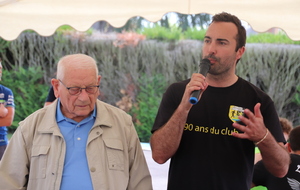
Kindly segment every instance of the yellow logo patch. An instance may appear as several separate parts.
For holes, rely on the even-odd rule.
[[[243,115],[244,111],[244,108],[243,107],[239,107],[237,106],[231,105],[229,109],[228,115],[230,119],[234,122],[238,122],[239,120],[238,116]]]

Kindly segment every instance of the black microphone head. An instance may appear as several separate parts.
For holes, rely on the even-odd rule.
[[[205,58],[206,59],[202,59],[199,65],[199,73],[203,74],[205,77],[207,73],[210,69],[211,65],[211,64],[209,59]]]

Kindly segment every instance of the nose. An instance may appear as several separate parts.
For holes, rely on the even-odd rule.
[[[81,91],[79,95],[78,94],[78,99],[82,100],[83,101],[87,99],[89,99],[89,95],[86,91],[85,89],[81,89]]]
[[[213,42],[211,42],[208,46],[208,51],[209,55],[213,55],[216,54],[217,50],[216,52],[216,44]]]
[[[203,46],[203,53],[205,56],[209,56],[214,55],[217,53],[217,49],[216,45],[217,46],[216,42],[211,39],[206,41],[205,42]]]

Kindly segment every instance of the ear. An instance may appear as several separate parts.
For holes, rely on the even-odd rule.
[[[58,98],[59,96],[58,88],[59,86],[59,80],[55,79],[51,79],[51,83],[53,88],[55,97]]]
[[[291,154],[292,151],[290,143],[287,143],[286,145],[288,152],[290,152]]]
[[[245,46],[244,46],[240,48],[239,48],[237,52],[236,57],[237,60],[241,59],[241,58],[245,51]]]
[[[101,75],[98,75],[98,85],[100,85]]]
[[[98,82],[98,85],[100,85],[101,77],[101,75],[98,75],[98,80],[97,78]],[[100,94],[100,88],[98,88],[97,95],[98,97]]]

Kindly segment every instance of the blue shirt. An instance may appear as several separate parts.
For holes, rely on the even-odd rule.
[[[8,88],[2,85],[0,85],[0,103],[4,104],[6,108],[7,107],[15,107],[14,101],[14,97],[12,92],[11,89]],[[6,126],[2,126],[0,122],[0,146],[3,146],[8,144],[7,133],[7,128]]]
[[[89,133],[95,121],[96,115],[96,107],[91,115],[80,122],[77,122],[71,119],[65,117],[62,113],[60,107],[60,99],[58,99],[58,104],[56,112],[56,120],[62,134],[64,138],[66,145],[66,152],[63,172],[61,185],[60,190],[92,190],[93,188],[86,155],[86,145]]]

